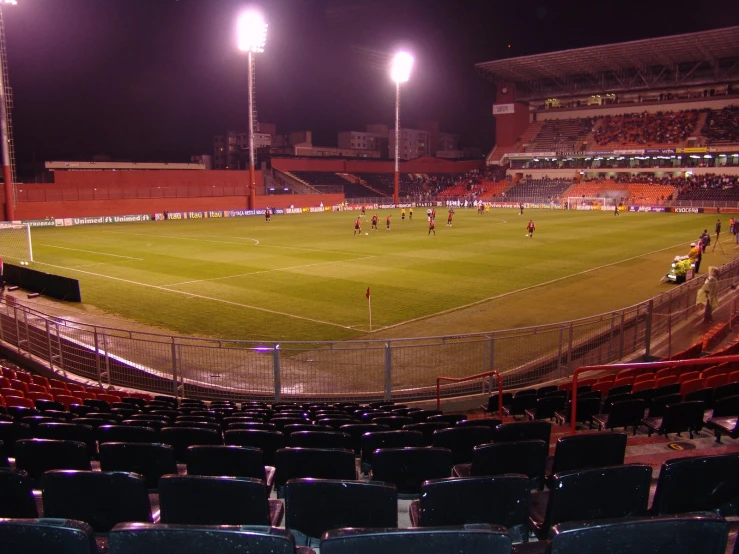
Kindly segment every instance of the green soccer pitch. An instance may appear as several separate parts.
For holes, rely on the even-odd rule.
[[[453,227],[446,227],[447,208],[437,209],[436,236],[429,236],[424,208],[416,208],[413,221],[401,221],[400,210],[378,210],[379,231],[370,230],[371,210],[363,220],[361,236],[352,236],[357,212],[273,216],[269,224],[261,217],[168,221],[33,229],[34,269],[79,278],[84,302],[110,313],[177,334],[252,340],[331,340],[446,335],[515,328],[578,318],[632,305],[669,289],[670,285],[659,282],[676,254],[687,254],[690,244],[705,229],[712,231],[717,215],[624,213],[527,209],[523,216],[513,209],[494,209],[482,216],[473,209],[456,208]],[[737,252],[727,231],[721,241],[722,248],[704,255],[701,271],[731,261]],[[530,217],[537,225],[531,240],[525,228]],[[372,334],[369,330],[368,286],[371,290]],[[385,217],[392,214],[392,230],[385,230]]]

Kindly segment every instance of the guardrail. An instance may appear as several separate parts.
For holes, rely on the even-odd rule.
[[[441,381],[446,381],[458,383],[459,382],[471,381],[482,378],[495,376],[497,378],[498,388],[498,411],[501,415],[503,406],[502,402],[503,396],[503,386],[501,377],[498,371],[490,371],[470,376],[461,378],[443,377],[437,377],[436,382],[436,401],[437,409],[441,409],[441,394],[440,385]]]
[[[7,294],[0,301],[0,344],[17,357],[43,364],[49,371],[111,387],[124,387],[158,393],[207,399],[320,400],[334,401],[364,399],[411,401],[485,393],[484,383],[461,379],[473,374],[497,372],[500,386],[519,389],[539,382],[569,378],[578,368],[604,365],[630,356],[656,354],[663,356],[672,355],[671,333],[695,313],[696,294],[706,276],[700,276],[637,305],[576,320],[530,327],[471,334],[412,338],[323,342],[275,342],[233,341],[146,333],[82,323],[24,306]],[[732,292],[731,287],[739,278],[739,259],[721,268],[718,297]],[[440,373],[459,381],[439,389],[435,379]]]

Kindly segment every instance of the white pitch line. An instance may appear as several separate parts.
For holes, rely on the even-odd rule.
[[[463,305],[411,319],[401,322],[376,329],[372,333],[386,330],[434,317],[458,311],[488,302],[555,283],[567,279],[577,276],[583,275],[609,267],[640,258],[675,248],[679,246],[685,246],[684,242],[668,247],[628,258],[568,275],[558,278],[519,289],[503,293]]]
[[[197,237],[188,237],[161,235],[155,235],[140,233],[130,233],[118,231],[101,231],[107,233],[160,238],[164,238],[178,240],[184,240],[197,241],[221,244],[233,244],[242,245],[244,243],[218,240],[213,240]],[[249,240],[255,242],[254,246],[259,246],[265,248],[272,248],[307,251],[348,255],[355,254],[352,252],[336,251],[301,247],[270,245],[261,244],[259,240],[251,238],[242,237],[234,237],[234,239]]]
[[[355,258],[347,260],[340,260],[321,262],[310,264],[264,270],[214,278],[194,280],[164,285],[166,287],[171,287],[195,283],[215,281],[266,273],[280,271],[287,271],[297,269],[301,269],[314,266],[338,263],[347,263],[367,259],[374,258],[377,256],[364,256],[366,257]]]
[[[121,255],[118,255],[102,252],[86,250],[73,248],[57,246],[48,244],[41,243],[40,246],[43,246],[51,248],[63,249],[68,250],[95,254],[129,259],[134,260],[143,261],[143,259],[139,258]]]
[[[70,267],[40,262],[33,262],[37,265],[40,265],[73,271],[89,275],[113,280],[171,293],[225,304],[234,306],[292,318],[329,326],[352,330],[352,327],[311,318],[250,305],[227,300],[220,298],[191,293],[140,282],[82,270]]]

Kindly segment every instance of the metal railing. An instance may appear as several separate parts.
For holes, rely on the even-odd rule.
[[[503,382],[500,375],[497,371],[491,371],[460,378],[442,377],[437,377],[436,382],[436,403],[437,409],[441,409],[441,382],[446,381],[456,383],[461,382],[472,381],[486,377],[496,377],[498,385],[498,413],[502,415],[503,405]],[[490,388],[492,391],[492,382]]]
[[[668,338],[695,313],[696,294],[706,276],[701,275],[645,302],[614,311],[571,321],[524,328],[452,336],[323,342],[277,342],[235,341],[148,333],[87,324],[51,315],[14,301],[11,295],[0,299],[0,343],[19,357],[40,363],[61,377],[80,378],[108,387],[127,388],[202,399],[329,400],[381,399],[410,401],[436,398],[436,376],[459,378],[479,373],[496,371],[504,388],[526,387],[538,382],[568,378],[580,367],[606,364],[637,355],[671,355],[673,347]],[[445,385],[439,394],[444,398],[487,392],[485,381],[473,380]],[[739,280],[739,259],[720,268],[719,298],[730,292],[731,286]]]

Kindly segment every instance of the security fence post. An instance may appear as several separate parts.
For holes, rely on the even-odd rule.
[[[275,402],[280,402],[281,396],[281,384],[280,361],[279,344],[275,344],[273,350],[273,360],[274,382],[274,394]]]
[[[392,351],[390,342],[385,344],[385,368],[384,399],[388,401],[391,400],[392,394]]]

